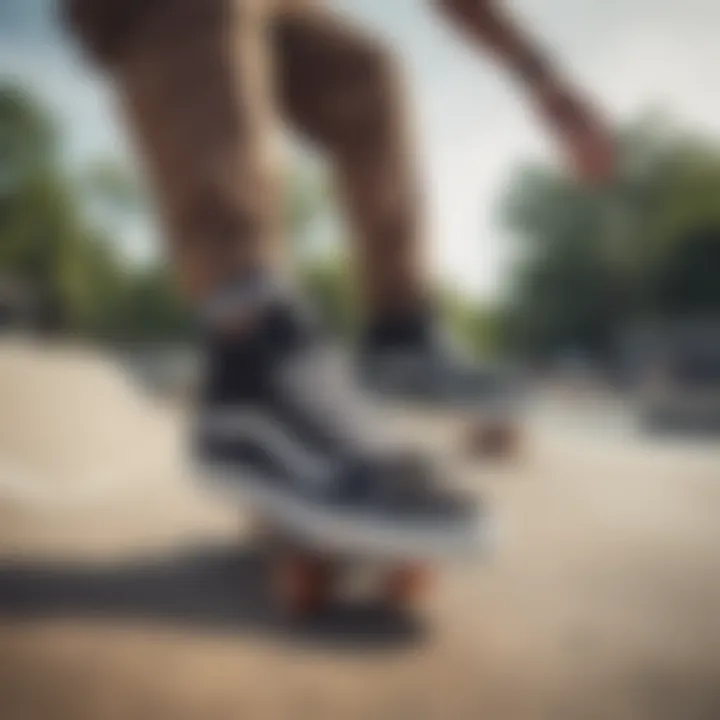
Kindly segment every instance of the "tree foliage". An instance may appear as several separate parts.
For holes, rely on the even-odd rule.
[[[188,333],[190,326],[186,312],[174,294],[166,271],[160,266],[136,266],[124,257],[117,239],[93,219],[93,207],[106,215],[122,216],[140,208],[140,194],[132,178],[116,166],[105,162],[96,162],[77,176],[62,163],[62,135],[47,110],[20,89],[11,86],[0,88],[0,277],[22,283],[35,299],[35,320],[42,326],[74,333],[117,339],[147,337],[153,334],[160,338]]]
[[[651,317],[719,313],[720,307],[716,279],[720,270],[720,144],[710,139],[687,136],[646,121],[627,129],[621,140],[621,176],[614,186],[603,191],[586,190],[547,167],[526,167],[517,174],[505,198],[502,209],[504,222],[521,244],[521,258],[514,275],[507,315],[506,338],[525,353],[544,357],[567,350],[581,351],[602,359],[611,359],[619,333],[627,323]]]

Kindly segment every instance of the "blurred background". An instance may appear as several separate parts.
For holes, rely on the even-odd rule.
[[[430,254],[456,328],[479,353],[514,355],[543,364],[582,358],[601,372],[617,372],[624,338],[633,326],[664,321],[709,320],[718,310],[718,190],[720,163],[712,85],[714,8],[700,0],[681,10],[669,4],[649,9],[639,0],[627,6],[573,10],[568,3],[526,3],[520,7],[565,62],[620,123],[622,181],[604,193],[582,190],[560,172],[544,129],[525,108],[522,96],[497,69],[460,44],[428,10],[406,0],[389,10],[380,2],[362,2],[350,12],[391,38],[407,60],[424,151],[422,160],[431,203]],[[33,324],[85,337],[113,341],[187,341],[191,324],[163,269],[163,248],[138,168],[108,86],[85,65],[59,27],[50,1],[5,2],[0,18],[2,74],[2,297],[4,325],[31,312]],[[343,230],[321,162],[296,146],[287,184],[287,238],[309,288],[339,330],[351,329],[353,320],[352,278],[345,265]]]
[[[720,158],[719,7],[711,0],[579,3],[568,0],[518,0],[513,4],[619,124],[620,180],[606,191],[581,189],[564,174],[542,129],[504,74],[460,44],[417,0],[344,0],[346,11],[390,38],[407,62],[424,153],[421,159],[430,197],[431,255],[449,321],[464,343],[488,366],[521,368],[527,395],[513,420],[521,440],[513,458],[469,460],[462,442],[464,420],[399,408],[397,425],[459,466],[471,487],[490,497],[505,527],[497,554],[487,564],[448,570],[432,600],[427,627],[365,615],[335,617],[298,634],[264,623],[252,603],[252,572],[234,550],[244,522],[237,511],[201,494],[183,464],[182,422],[196,370],[193,318],[173,287],[149,196],[108,86],[86,66],[56,20],[52,0],[3,0],[0,4],[0,554],[0,716],[5,720],[33,718],[447,717],[714,720],[720,716],[720,525]],[[303,283],[339,336],[352,338],[358,314],[343,225],[322,160],[290,140],[285,209],[287,243]]]

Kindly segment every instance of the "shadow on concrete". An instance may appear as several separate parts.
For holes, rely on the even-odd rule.
[[[336,605],[318,617],[300,622],[284,619],[274,610],[264,589],[265,566],[260,553],[251,548],[205,547],[167,556],[103,565],[11,562],[0,565],[0,617],[5,619],[70,618],[98,618],[116,621],[142,620],[228,634],[259,633],[295,643],[307,643],[338,648],[375,650],[407,648],[423,640],[426,626],[415,616],[372,605]]]

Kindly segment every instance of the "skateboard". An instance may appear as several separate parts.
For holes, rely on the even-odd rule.
[[[393,611],[412,611],[417,608],[431,586],[432,570],[430,560],[393,560],[357,553],[341,553],[312,547],[270,520],[258,520],[254,531],[264,564],[264,592],[273,609],[285,618],[299,622],[320,615],[338,602],[372,602]]]

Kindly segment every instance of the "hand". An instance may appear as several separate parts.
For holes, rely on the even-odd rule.
[[[611,182],[615,173],[616,150],[613,136],[601,115],[575,93],[556,83],[542,82],[535,86],[534,93],[541,114],[558,135],[575,173],[580,181],[592,185],[603,185]]]

